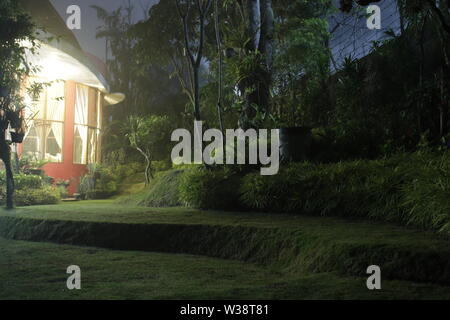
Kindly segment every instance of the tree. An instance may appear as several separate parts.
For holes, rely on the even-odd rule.
[[[132,148],[136,149],[144,158],[146,162],[145,175],[145,182],[147,186],[154,176],[153,172],[152,161],[163,159],[168,156],[170,144],[166,142],[170,140],[171,128],[172,126],[168,116],[156,116],[152,115],[147,117],[129,116],[124,126],[125,135],[127,137]]]
[[[32,34],[34,28],[29,16],[24,13],[18,5],[17,1],[7,0],[1,0],[0,3],[0,105],[0,157],[4,163],[5,167],[7,184],[7,197],[6,202],[7,208],[13,208],[14,204],[13,198],[14,192],[14,180],[11,162],[11,143],[21,143],[24,136],[24,120],[22,116],[23,104],[19,94],[21,84],[24,77],[30,72],[30,68],[25,59],[25,53],[26,47],[23,42],[27,40],[34,46]],[[11,129],[11,139],[8,139],[7,131]]]
[[[96,36],[106,39],[108,55],[107,64],[110,83],[113,91],[123,92],[126,96],[125,102],[108,108],[107,113],[112,119],[106,127],[108,138],[102,146],[109,161],[114,161],[112,155],[119,153],[126,153],[132,156],[141,157],[134,150],[130,148],[128,139],[122,134],[121,129],[125,118],[131,115],[145,116],[150,115],[168,115],[175,124],[180,125],[186,101],[185,97],[176,79],[170,79],[171,70],[167,67],[168,63],[163,59],[166,57],[164,45],[156,40],[164,32],[174,28],[170,21],[161,21],[158,27],[152,28],[143,21],[135,23],[135,9],[129,0],[124,6],[110,12],[98,6],[91,6],[95,10],[99,19],[104,22]],[[164,1],[150,9],[149,15],[156,9],[169,3],[173,4],[172,9],[174,20],[178,22],[175,6],[172,1]],[[152,17],[159,18],[159,13],[158,15]],[[147,41],[148,36],[152,40]],[[146,7],[141,9],[147,11]],[[151,1],[146,0],[145,4]]]
[[[275,47],[274,44],[274,34],[275,22],[274,13],[271,0],[245,0],[247,16],[247,34],[248,40],[245,49],[250,57],[254,58],[253,68],[252,72],[247,74],[239,83],[239,89],[242,95],[244,95],[246,101],[241,119],[241,126],[246,127],[253,126],[252,121],[255,117],[257,112],[262,112],[267,114],[269,110],[270,89],[272,81],[273,63]]]
[[[297,1],[281,0],[274,3],[274,9],[278,18],[275,36],[277,51],[274,59],[273,90],[276,94],[272,102],[273,109],[271,114],[276,121],[277,126],[288,126],[309,125],[313,122],[322,122],[327,112],[327,108],[331,108],[325,89],[330,72],[330,55],[329,41],[330,35],[327,17],[333,8],[330,0],[318,0],[314,1],[302,0]],[[313,108],[307,108],[303,102],[316,87],[320,92],[320,96],[315,97]]]
[[[191,81],[193,89],[193,97],[194,117],[197,121],[201,121],[200,102],[200,69],[203,57],[203,53],[205,44],[205,29],[206,27],[208,14],[213,0],[175,0],[178,13],[182,21],[184,41],[184,53],[187,57],[189,64],[189,73],[192,78]],[[198,17],[196,24],[192,25],[189,24],[191,11],[194,5],[196,9],[195,11]],[[190,36],[193,32],[189,28],[198,29],[198,39],[191,39]]]

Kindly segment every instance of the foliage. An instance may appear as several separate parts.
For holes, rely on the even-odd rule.
[[[136,149],[144,158],[146,162],[145,175],[147,185],[153,177],[154,169],[151,162],[155,160],[168,159],[169,157],[170,149],[170,139],[172,124],[167,116],[156,116],[152,115],[147,117],[129,116],[123,127],[123,130],[132,148]]]
[[[17,1],[8,0],[0,1],[0,28],[1,32],[0,37],[0,159],[4,162],[6,174],[6,206],[11,210],[14,206],[14,186],[12,169],[10,143],[21,143],[25,134],[26,129],[22,111],[25,107],[20,92],[20,86],[22,81],[32,70],[32,66],[26,61],[25,54],[26,50],[33,52],[35,45],[33,34],[33,25],[29,16],[22,11]],[[13,129],[10,131],[11,139],[7,139],[6,132],[9,128]]]
[[[52,185],[45,179],[42,176],[20,173],[15,175],[15,186],[16,190],[15,197],[15,201],[16,205],[21,206],[39,205],[48,204],[55,204],[59,202],[61,198],[61,190],[57,187]],[[4,205],[6,194],[4,172],[0,172],[0,203]]]
[[[218,209],[239,209],[238,195],[236,186],[239,182],[239,178],[233,171],[226,167],[210,168],[205,168],[201,166],[196,167],[185,170],[180,179],[179,184],[180,201],[186,205],[199,208]]]
[[[78,187],[78,193],[82,199],[102,199],[110,197],[116,194],[118,189],[118,177],[115,173],[110,167],[105,167],[100,165],[92,164],[88,166],[88,173],[82,177],[81,177],[79,186]]]
[[[165,58],[163,41],[157,41],[163,37],[171,37],[169,32],[175,31],[174,24],[167,20],[163,23],[152,25],[142,22],[133,23],[135,19],[134,12],[136,8],[129,4],[110,12],[98,6],[93,6],[99,18],[104,21],[104,25],[97,34],[97,38],[104,38],[107,42],[111,54],[107,59],[107,65],[110,76],[108,80],[113,90],[124,93],[127,97],[124,102],[108,108],[106,115],[112,119],[106,126],[106,134],[109,138],[103,143],[104,154],[115,153],[123,151],[127,154],[127,161],[133,162],[140,157],[139,153],[129,146],[129,140],[122,134],[123,120],[129,116],[146,116],[151,115],[170,116],[172,122],[180,126],[186,100],[176,80],[170,78],[171,71],[166,60],[160,60]],[[152,20],[161,18],[166,20],[167,16],[152,15],[152,12],[163,5],[171,5],[176,18],[176,10],[174,6],[174,1],[163,1],[151,8],[150,15]]]
[[[278,49],[275,61],[273,115],[277,126],[296,126],[307,123],[310,118],[317,118],[317,108],[326,107],[326,100],[321,104],[324,97],[315,96],[313,100],[314,107],[309,108],[302,101],[309,92],[324,85],[323,81],[329,74],[330,54],[328,46],[330,35],[327,17],[332,11],[330,0],[310,1],[302,0],[300,1],[276,1],[275,8],[277,15],[281,17],[276,29],[278,42]]]
[[[22,77],[30,72],[30,67],[25,58],[25,51],[27,47],[23,41],[33,41],[33,29],[34,27],[28,14],[24,13],[17,2],[13,0],[4,0],[0,2],[0,30],[3,30],[0,34],[0,86],[2,89],[6,87],[14,94],[19,87],[20,83]]]
[[[183,170],[176,169],[178,170],[170,170],[157,173],[154,178],[148,186],[138,193],[121,197],[116,201],[121,204],[132,205],[136,205],[150,207],[172,207],[181,205],[178,186],[180,182],[180,177],[182,176]]]
[[[34,155],[22,155],[19,160],[19,171],[23,172],[27,173],[26,172],[30,170],[41,169],[45,164],[49,163],[49,161],[44,159],[38,159],[38,157]]]
[[[256,173],[247,175],[243,180],[241,187],[241,198],[246,207],[256,210],[279,212],[288,212],[300,214],[327,215],[353,217],[366,217],[379,220],[394,222],[437,231],[446,234],[450,233],[450,199],[449,195],[450,185],[450,153],[438,154],[423,151],[412,155],[404,154],[382,160],[342,162],[334,164],[313,164],[309,163],[293,164],[283,168],[277,176],[261,176]]]
[[[17,189],[15,199],[17,205],[21,206],[42,205],[56,204],[60,202],[61,196],[61,192],[58,188],[51,186],[46,185],[41,188],[28,190],[24,189]]]

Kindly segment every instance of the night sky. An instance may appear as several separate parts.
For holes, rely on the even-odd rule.
[[[105,43],[104,39],[96,39],[95,35],[98,27],[103,23],[97,19],[96,12],[94,9],[90,8],[91,5],[97,5],[109,11],[116,9],[121,6],[127,6],[129,1],[134,7],[134,20],[137,21],[143,19],[145,15],[142,8],[150,7],[148,6],[159,2],[159,0],[49,0],[66,22],[68,16],[66,13],[67,7],[74,4],[80,6],[82,23],[81,30],[72,30],[84,51],[91,53],[104,60],[105,58]]]

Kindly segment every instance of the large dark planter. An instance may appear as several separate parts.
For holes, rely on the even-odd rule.
[[[307,160],[310,153],[312,143],[312,139],[311,128],[305,127],[290,127],[279,129],[280,149],[280,155],[281,161],[286,162],[299,162]]]

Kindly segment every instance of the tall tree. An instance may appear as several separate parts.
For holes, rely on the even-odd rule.
[[[7,184],[7,197],[6,202],[7,208],[13,208],[14,204],[13,198],[14,194],[14,180],[11,162],[11,143],[21,143],[24,135],[24,121],[21,115],[24,107],[19,94],[21,84],[25,76],[30,72],[30,68],[25,58],[25,52],[27,48],[23,41],[27,41],[33,45],[33,31],[34,27],[29,16],[23,12],[16,1],[12,0],[1,0],[0,3],[0,157],[4,163],[5,167]]]
[[[197,121],[201,121],[200,100],[200,70],[203,57],[204,59],[205,33],[205,27],[206,29],[208,15],[212,4],[212,0],[175,0],[178,13],[182,22],[184,41],[184,54],[186,55],[189,62],[189,72],[192,78],[193,92],[193,99],[194,117]],[[194,25],[190,24],[190,15],[195,12],[196,16]],[[196,39],[192,39],[189,35],[197,33],[198,28],[198,34]]]
[[[269,109],[270,89],[272,81],[273,64],[275,48],[274,43],[274,34],[275,22],[274,13],[271,0],[245,0],[245,8],[247,23],[247,35],[248,40],[244,49],[247,53],[247,56],[252,58],[250,71],[239,81],[238,87],[245,99],[245,103],[241,120],[241,126],[246,127],[254,126],[253,120],[258,112],[268,113]]]

